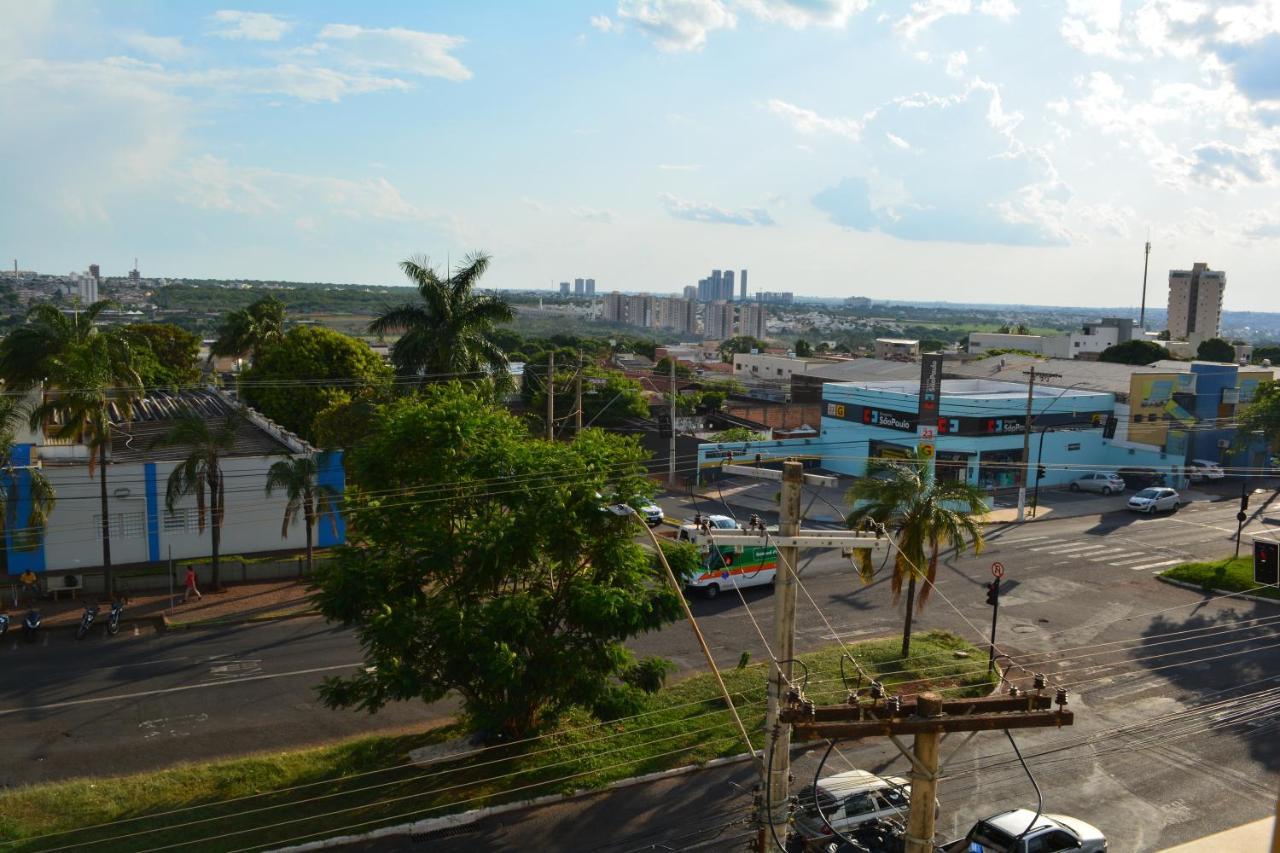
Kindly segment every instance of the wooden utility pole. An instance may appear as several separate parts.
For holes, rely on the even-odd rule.
[[[549,354],[548,369],[546,387],[547,395],[546,436],[548,440],[554,440],[554,415],[555,409],[554,390],[555,354],[553,349]]]
[[[583,362],[580,350],[578,356],[578,368],[575,381],[575,437],[581,434],[583,427],[583,395],[582,391],[583,371]]]
[[[1021,464],[1017,471],[1018,494],[1017,517],[1017,522],[1023,522],[1025,518],[1027,469],[1029,463],[1029,442],[1033,417],[1033,402],[1035,378],[1035,369],[1033,365],[1028,372],[1029,376],[1025,418],[1023,446],[1021,458]]]
[[[677,485],[676,478],[676,422],[677,412],[675,379],[676,381],[676,359],[668,352],[667,356],[669,363],[670,418],[671,422],[669,444],[668,485],[673,488]]]
[[[815,707],[802,696],[791,695],[779,718],[784,722],[791,722],[796,738],[838,740],[889,737],[913,764],[905,853],[933,853],[937,781],[941,769],[938,754],[939,738],[944,733],[1066,726],[1074,724],[1074,714],[1066,708],[1066,690],[1058,690],[1053,698],[1038,690],[1032,694],[943,701],[937,693],[927,692],[905,702],[877,699],[868,704]],[[899,743],[898,736],[907,734],[915,736],[914,748],[908,753]]]
[[[768,839],[771,850],[782,850],[773,839],[785,839],[788,825],[790,736],[789,727],[779,724],[779,714],[791,685],[796,607],[796,581],[793,570],[798,563],[799,547],[790,545],[780,547],[774,586],[774,633],[773,652],[778,663],[772,674],[767,700],[766,732],[767,766],[771,768],[768,783],[767,821],[773,827]],[[797,461],[786,461],[783,466],[781,502],[778,532],[780,537],[794,537],[799,535],[803,478],[803,465]]]

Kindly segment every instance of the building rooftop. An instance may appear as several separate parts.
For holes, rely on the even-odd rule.
[[[135,403],[130,417],[126,419],[121,410],[114,410],[112,418],[111,460],[115,463],[136,462],[151,462],[184,458],[187,451],[182,447],[153,448],[154,442],[172,427],[179,412],[186,410],[199,413],[214,426],[222,426],[232,414],[234,404],[216,392],[199,390],[188,390],[177,394],[158,392],[148,395]],[[257,456],[290,453],[292,448],[266,428],[249,417],[241,417],[236,426],[235,444],[224,455],[228,457]]]
[[[943,379],[940,388],[941,398],[978,397],[988,400],[997,399],[1025,400],[1027,395],[1027,384],[1023,383],[986,379]],[[883,381],[831,383],[842,387],[863,389],[914,397],[919,393],[919,380],[910,381]],[[1104,392],[1078,388],[1065,389],[1037,383],[1033,391],[1035,398],[1080,397],[1092,397]]]

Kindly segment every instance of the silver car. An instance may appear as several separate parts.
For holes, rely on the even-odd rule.
[[[1072,853],[1105,853],[1109,847],[1103,833],[1088,823],[1063,815],[1042,814],[1037,818],[1036,813],[1027,809],[1011,809],[976,823],[964,839],[942,846],[945,853],[969,853],[974,850],[986,853]]]
[[[1179,493],[1171,488],[1157,487],[1151,487],[1139,491],[1128,500],[1128,508],[1132,511],[1153,514],[1158,511],[1173,510],[1178,508],[1181,501]]]
[[[863,770],[852,770],[820,779],[816,789],[811,785],[803,787],[799,795],[799,812],[796,818],[796,829],[807,839],[819,839],[833,835],[822,818],[838,831],[845,832],[860,824],[879,819],[905,819],[909,808],[910,786],[906,779],[895,777],[882,777]]]
[[[1079,491],[1086,491],[1099,493],[1106,495],[1123,492],[1126,488],[1126,482],[1114,472],[1090,472],[1072,481],[1069,485],[1069,489],[1074,492]]]

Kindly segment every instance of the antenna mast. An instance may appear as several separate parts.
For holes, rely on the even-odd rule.
[[[1149,240],[1145,243],[1144,266],[1142,293],[1142,300],[1141,304],[1139,325],[1143,332],[1146,332],[1145,321],[1145,302],[1146,298],[1149,257],[1151,249],[1151,242]]]

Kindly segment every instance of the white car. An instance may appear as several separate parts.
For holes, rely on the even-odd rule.
[[[705,522],[711,529],[728,530],[735,530],[740,529],[740,525],[728,516],[712,514],[700,516],[701,521]],[[688,541],[699,531],[699,527],[691,520],[682,525],[677,538],[682,541]]]
[[[1083,491],[1096,492],[1105,495],[1122,492],[1126,489],[1126,482],[1114,472],[1090,472],[1070,482],[1069,486],[1070,492]]]
[[[805,786],[799,793],[799,811],[796,818],[796,829],[807,839],[819,839],[831,837],[832,833],[823,822],[823,815],[835,830],[843,832],[863,823],[879,819],[892,819],[905,820],[909,807],[910,787],[907,780],[897,777],[881,777],[864,770],[853,770],[822,778],[815,789],[812,785]]]
[[[636,510],[650,527],[656,526],[662,523],[665,517],[664,512],[660,507],[647,498],[642,497],[638,497],[629,502]]]
[[[1042,814],[1037,818],[1035,812],[1027,809],[1012,809],[977,822],[963,839],[943,846],[945,853],[1066,853],[1105,853],[1109,846],[1103,833],[1088,823],[1067,816]]]
[[[1139,491],[1128,500],[1128,508],[1132,511],[1153,514],[1158,511],[1173,510],[1177,509],[1181,502],[1179,493],[1173,489],[1161,487],[1151,487]]]
[[[1187,465],[1187,473],[1192,480],[1219,480],[1225,478],[1225,472],[1219,463],[1210,460],[1194,459]]]

